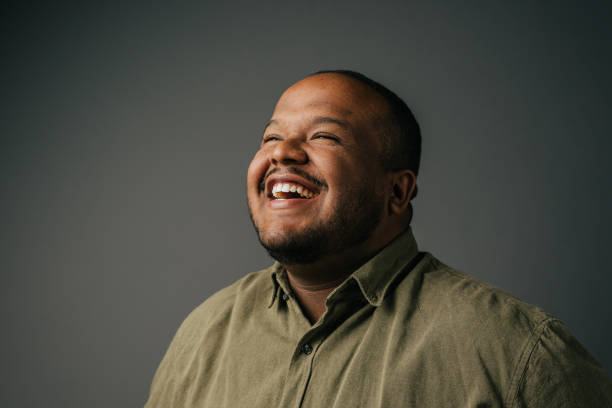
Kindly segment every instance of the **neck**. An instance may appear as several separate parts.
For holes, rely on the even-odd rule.
[[[288,280],[306,316],[312,324],[318,321],[326,310],[325,302],[330,293],[338,286],[353,272],[369,260],[400,234],[398,233],[385,236],[386,239],[376,239],[375,235],[369,240],[362,244],[309,264],[286,265]]]
[[[325,301],[331,292],[344,281],[345,277],[340,278],[334,281],[330,281],[325,283],[308,283],[295,277],[291,272],[287,271],[289,283],[305,315],[312,324],[316,323],[326,311]]]
[[[325,302],[330,293],[338,286],[355,270],[369,258],[351,260],[351,258],[339,256],[334,256],[309,264],[292,265],[286,266],[288,279],[292,289],[306,316],[312,325],[318,321],[326,310]]]

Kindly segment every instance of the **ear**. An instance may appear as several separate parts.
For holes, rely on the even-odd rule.
[[[416,177],[413,171],[406,169],[394,172],[392,179],[393,184],[391,190],[389,201],[389,209],[391,214],[401,214],[407,211],[410,207],[410,201],[416,194]]]

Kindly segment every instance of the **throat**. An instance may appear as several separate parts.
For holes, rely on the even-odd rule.
[[[311,291],[292,287],[294,293],[304,314],[308,319],[311,324],[315,324],[322,316],[326,312],[326,307],[325,303],[329,294],[336,288],[329,288],[315,291]]]
[[[316,284],[303,282],[298,279],[289,272],[287,276],[291,287],[303,312],[310,322],[312,324],[316,323],[326,311],[326,300],[330,293],[346,279],[343,277],[334,281],[330,281]]]

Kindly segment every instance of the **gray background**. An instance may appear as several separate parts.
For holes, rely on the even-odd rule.
[[[2,89],[0,173],[1,201],[1,406],[6,407],[129,407],[143,405],[155,369],[180,322],[189,311],[214,292],[245,274],[271,264],[252,231],[245,204],[245,172],[276,100],[284,88],[306,74],[319,69],[349,68],[361,71],[395,90],[413,109],[423,129],[424,147],[419,196],[415,203],[414,231],[422,249],[430,251],[447,263],[495,285],[560,317],[608,371],[612,370],[609,254],[612,199],[610,192],[611,36],[609,3],[579,2],[384,2],[378,5],[368,2],[199,2],[178,4],[120,2],[2,5]]]

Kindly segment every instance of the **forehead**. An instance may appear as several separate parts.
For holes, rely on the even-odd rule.
[[[386,110],[386,103],[380,95],[366,85],[354,79],[336,74],[320,74],[303,79],[285,91],[279,100],[272,116],[272,120],[279,120],[293,116],[297,119],[298,117],[304,119],[321,115],[338,118],[360,128],[367,127],[385,114]]]

